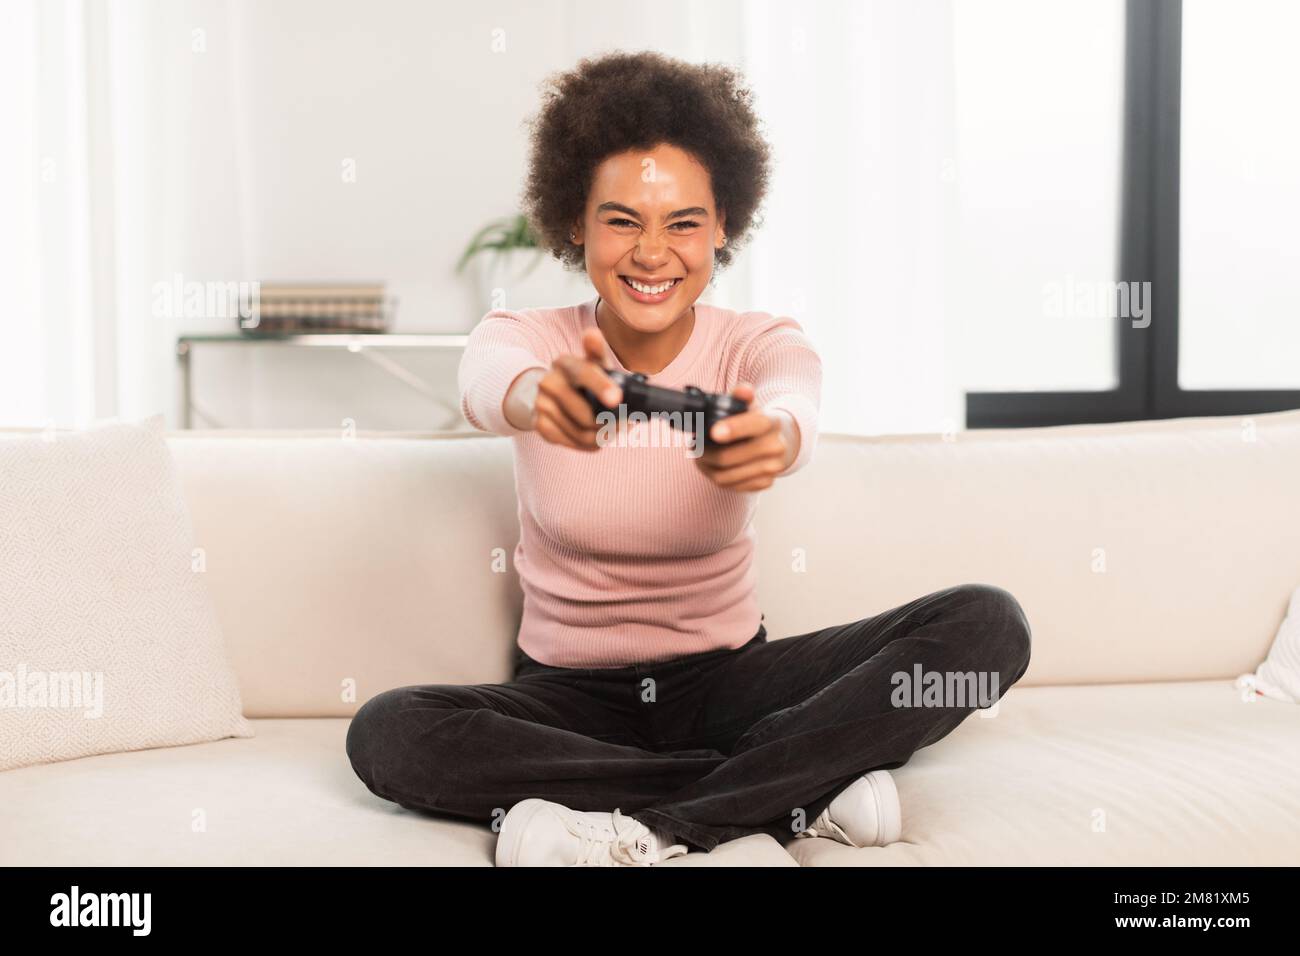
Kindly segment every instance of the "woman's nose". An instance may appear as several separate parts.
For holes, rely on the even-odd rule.
[[[648,271],[665,261],[667,257],[667,243],[662,239],[643,238],[638,242],[635,256],[638,262],[644,265]]]

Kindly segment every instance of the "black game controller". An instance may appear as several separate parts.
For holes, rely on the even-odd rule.
[[[717,447],[718,443],[710,438],[709,433],[713,425],[720,420],[747,411],[748,402],[727,394],[709,393],[691,385],[679,390],[649,385],[645,373],[629,373],[618,370],[604,369],[605,374],[622,390],[622,402],[628,414],[640,412],[648,416],[653,412],[664,414],[672,426],[694,431],[702,425],[704,445]],[[618,415],[617,409],[605,406],[585,386],[579,386],[580,393],[584,395],[596,415],[606,411]]]

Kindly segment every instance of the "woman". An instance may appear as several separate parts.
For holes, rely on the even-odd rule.
[[[514,557],[525,599],[513,680],[505,684],[408,686],[382,693],[362,706],[349,730],[346,751],[370,790],[403,806],[488,822],[498,829],[497,865],[649,865],[748,834],[825,836],[857,847],[898,841],[902,814],[890,770],[997,698],[902,707],[896,691],[900,675],[984,672],[1004,692],[1029,663],[1030,629],[1017,600],[998,586],[952,586],[875,616],[769,643],[756,598],[752,522],[759,492],[808,464],[816,441],[821,372],[819,356],[795,320],[703,304],[697,298],[748,235],[768,181],[769,155],[747,93],[729,68],[686,64],[650,52],[590,58],[556,79],[534,128],[525,208],[544,245],[571,268],[585,269],[598,295],[577,307],[491,311],[472,332],[460,369],[462,410],[474,427],[513,438],[521,535]],[[622,396],[604,369],[644,372],[656,386],[731,393],[750,407],[716,425],[702,450],[671,439],[681,434],[661,421],[618,428],[596,417],[581,388],[615,408]]]

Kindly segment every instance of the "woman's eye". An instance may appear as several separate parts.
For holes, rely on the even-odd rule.
[[[637,226],[636,222],[623,218],[608,220],[607,224],[618,227],[627,226]],[[700,223],[693,221],[679,221],[672,224],[671,228],[675,228],[679,226],[689,229],[698,227]]]

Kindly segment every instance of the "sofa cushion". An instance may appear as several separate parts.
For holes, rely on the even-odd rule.
[[[373,795],[355,775],[344,753],[347,718],[254,720],[255,737],[181,747],[99,756],[14,770],[0,776],[0,865],[106,865],[407,865],[492,866],[495,837],[486,825],[411,811]],[[756,835],[720,845],[711,854],[692,853],[664,865],[797,865],[770,836]]]
[[[0,770],[99,753],[191,743],[253,733],[242,713],[239,686],[224,647],[216,613],[195,549],[190,518],[165,437],[160,415],[140,424],[114,423],[77,432],[0,438],[0,714]]]
[[[853,849],[826,839],[792,840],[784,850],[769,837],[749,837],[665,865],[789,865],[791,855],[803,865],[1017,865],[1100,864],[1241,865],[1293,863],[1300,855],[1300,719],[1294,706],[1259,697],[1248,704],[1230,682],[1011,688],[991,718],[973,716],[894,772],[903,808],[903,841],[890,847]],[[240,864],[327,865],[491,865],[494,837],[485,826],[405,810],[368,792],[343,757],[347,719],[270,719],[254,721],[256,737],[104,756],[8,771],[0,782],[0,865]]]
[[[1291,595],[1286,618],[1282,624],[1265,660],[1254,673],[1242,675],[1238,680],[1238,688],[1253,688],[1259,693],[1271,698],[1289,703],[1300,703],[1300,586]]]
[[[1012,688],[987,719],[973,714],[945,738],[919,751],[894,773],[903,813],[902,841],[891,846],[855,849],[821,838],[792,840],[787,849],[803,865],[848,866],[959,865],[1159,865],[1184,866],[1293,865],[1300,856],[1300,713],[1295,706],[1239,692],[1230,681]]]

